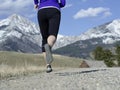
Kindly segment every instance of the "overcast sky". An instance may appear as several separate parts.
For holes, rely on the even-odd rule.
[[[120,18],[120,14],[119,10],[120,0],[66,0],[67,4],[65,8],[61,9],[62,14],[61,23],[59,34],[66,35],[79,35],[84,32],[85,32],[89,29],[96,26],[106,23],[115,19],[119,19]],[[37,10],[34,9],[34,5],[33,0],[0,0],[1,3],[0,8],[0,20],[4,19],[13,14],[18,14],[27,18],[31,20],[37,24],[37,18],[36,13],[37,15]]]

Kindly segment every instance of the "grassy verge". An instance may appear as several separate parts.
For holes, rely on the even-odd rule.
[[[45,70],[45,62],[42,55],[40,54],[26,54],[24,53],[10,52],[1,51],[0,54],[0,79],[16,76],[25,75],[27,75],[31,73],[42,72]],[[75,68],[79,67],[79,66],[81,62],[81,60],[77,58],[65,57],[67,56],[54,55],[54,62],[52,64],[53,67],[56,68]]]

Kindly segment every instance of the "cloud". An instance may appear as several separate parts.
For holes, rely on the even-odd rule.
[[[110,16],[111,15],[113,14],[110,12],[105,12],[103,16],[106,17]]]
[[[8,16],[15,13],[18,14],[24,15],[24,16],[28,15],[33,14],[34,10],[33,1],[31,0],[1,0],[0,11],[0,16]]]
[[[108,8],[98,7],[96,8],[88,8],[87,10],[83,9],[82,9],[76,13],[73,17],[75,19],[83,18],[88,17],[95,17],[101,15],[105,17],[112,15],[111,14],[110,9]]]

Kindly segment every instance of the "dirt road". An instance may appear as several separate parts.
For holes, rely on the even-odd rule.
[[[49,73],[44,72],[32,75],[16,78],[12,78],[8,80],[1,80],[0,83],[0,90],[120,90],[120,68],[85,68],[80,69],[76,68],[70,68],[68,69],[56,70],[51,73],[47,74]]]

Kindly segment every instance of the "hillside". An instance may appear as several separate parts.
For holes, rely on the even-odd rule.
[[[119,78],[120,72],[120,68],[113,68],[101,67],[84,68],[78,68],[81,63],[83,60],[78,58],[74,58],[58,55],[54,55],[54,61],[52,65],[53,67],[53,72],[49,73],[49,74],[45,72],[45,61],[43,60],[43,56],[40,54],[29,54],[13,52],[7,52],[4,51],[0,52],[0,90],[119,90],[120,86],[119,87],[120,80],[120,76]],[[92,65],[94,61],[90,62],[90,61],[88,62]],[[97,64],[99,62],[95,62],[94,65],[95,63]]]
[[[25,74],[40,72],[45,72],[46,68],[46,65],[42,55],[40,54],[27,54],[23,53],[11,52],[5,52],[1,51],[0,54],[0,78],[4,78],[14,76],[27,75]],[[80,64],[82,61],[81,59],[77,58],[65,57],[67,56],[54,55],[54,62],[52,64],[53,68],[78,68]]]
[[[100,46],[104,48],[104,49],[108,49],[114,52],[115,50],[115,48],[117,44],[120,45],[120,41],[116,41],[115,43],[110,44],[106,44],[102,43],[102,39],[100,38],[91,38],[93,39],[81,40],[76,42],[68,45],[64,47],[59,48],[53,51],[53,52],[57,54],[64,55],[72,57],[77,57],[87,59],[93,59],[93,57],[91,57],[91,55],[94,49],[98,46]]]

